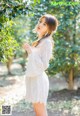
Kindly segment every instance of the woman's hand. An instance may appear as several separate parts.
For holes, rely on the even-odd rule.
[[[28,54],[30,54],[32,52],[31,47],[28,43],[24,43],[22,47],[26,50],[27,50]]]

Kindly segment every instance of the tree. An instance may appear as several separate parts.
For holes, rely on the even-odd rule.
[[[3,62],[7,63],[8,73],[11,74],[10,70],[10,66],[12,62],[12,60],[17,50],[18,47],[19,49],[19,45],[17,41],[15,36],[13,35],[12,34],[13,28],[12,28],[14,24],[13,20],[12,22],[13,19],[21,14],[27,14],[28,12],[27,2],[23,3],[23,0],[11,0],[13,1],[9,0],[1,0],[0,5],[0,61]]]
[[[52,3],[53,10],[54,10],[56,14],[59,14],[59,18],[60,24],[58,31],[55,35],[55,42],[54,57],[55,55],[54,60],[52,60],[50,65],[49,72],[53,74],[57,74],[56,73],[61,71],[62,72],[66,74],[67,74],[67,75],[69,79],[69,89],[73,89],[75,73],[77,72],[78,73],[79,66],[80,52],[80,48],[79,37],[76,33],[80,27],[80,24],[78,27],[77,22],[80,20],[76,17],[79,15],[80,17],[79,13],[80,5],[77,3],[76,5],[75,2],[76,4],[75,0],[73,5],[68,5],[68,3],[65,4],[67,4],[66,6],[62,4],[62,5],[54,7],[56,6]]]
[[[28,7],[29,4],[27,0],[27,3],[26,0],[23,3],[23,0],[1,0],[0,5],[0,61],[3,62],[7,63],[8,72],[9,74],[11,73],[10,70],[10,66],[12,62],[12,60],[14,56],[15,55],[17,50],[19,50],[20,46],[21,43],[19,43],[23,41],[18,41],[21,39],[18,39],[16,34],[14,34],[15,30],[14,32],[13,27],[15,26],[14,19],[15,17],[19,17],[21,14],[21,16],[24,15],[28,15],[30,11],[31,11],[30,6]],[[31,3],[33,4],[37,2],[35,1],[30,3],[31,5]]]

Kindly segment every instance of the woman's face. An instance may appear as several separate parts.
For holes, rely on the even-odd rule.
[[[47,34],[49,29],[47,24],[46,23],[45,18],[42,18],[39,22],[37,26],[36,31],[40,37],[41,36],[42,36],[46,34],[46,32]]]

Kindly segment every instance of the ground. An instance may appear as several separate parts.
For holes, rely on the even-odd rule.
[[[21,67],[17,62],[17,60],[13,62],[11,69],[11,71],[13,75],[7,75],[7,69],[5,65],[1,64],[0,65],[0,112],[1,110],[1,106],[4,105],[11,105],[12,107],[12,115],[10,116],[35,116],[35,114],[33,110],[32,104],[27,103],[24,98],[25,94],[25,80],[24,82],[25,76],[25,72],[23,72]],[[60,76],[60,74],[55,77],[57,78],[51,77],[49,77],[50,87],[49,93],[47,106],[48,116],[80,116],[80,88],[76,90],[71,91],[67,90],[67,84],[64,78]],[[8,116],[7,114],[6,116]],[[1,113],[0,115],[1,116]]]

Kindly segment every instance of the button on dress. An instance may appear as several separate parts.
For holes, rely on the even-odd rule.
[[[48,76],[45,71],[49,66],[49,61],[52,56],[52,43],[53,41],[51,36],[47,37],[41,40],[39,44],[35,47],[32,46],[31,48],[32,52],[29,54],[28,55],[28,60],[26,68],[26,75],[25,79],[26,89],[26,93],[25,98],[27,102],[32,103],[38,103],[36,102],[44,103],[46,106],[48,96],[49,88],[49,81]]]

